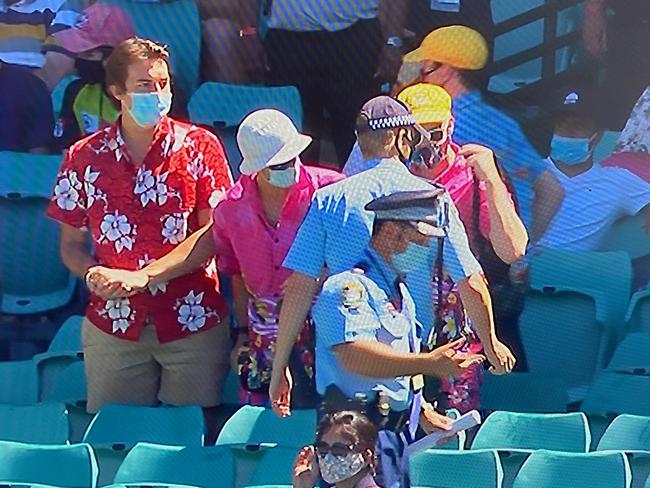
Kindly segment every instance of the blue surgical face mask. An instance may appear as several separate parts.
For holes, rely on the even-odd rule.
[[[127,109],[135,122],[142,127],[149,127],[157,124],[164,116],[168,114],[171,108],[172,100],[172,93],[152,92],[150,93],[129,93],[132,102],[131,107]]]
[[[555,161],[567,165],[579,165],[589,160],[592,155],[593,150],[590,146],[592,142],[590,138],[574,138],[561,136],[554,134],[551,141],[551,148],[550,157]]]
[[[431,259],[432,253],[429,247],[424,246],[410,242],[407,247],[405,252],[393,255],[392,264],[396,271],[400,274],[407,275],[419,269],[431,269]]]
[[[296,181],[296,172],[295,167],[291,167],[281,170],[273,170],[272,167],[268,173],[268,180],[270,184],[276,187],[283,188],[288,188],[292,186]]]

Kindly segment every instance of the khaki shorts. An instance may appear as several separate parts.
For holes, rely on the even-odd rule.
[[[82,330],[86,375],[88,388],[87,409],[88,413],[96,413],[104,404],[115,403],[155,406],[159,403],[171,405],[198,405],[202,407],[213,407],[221,404],[222,390],[229,367],[230,338],[227,320],[209,330],[181,339],[163,344],[159,343],[154,326],[150,323],[143,329],[138,342],[127,341],[104,332],[92,324],[88,319],[84,319]]]

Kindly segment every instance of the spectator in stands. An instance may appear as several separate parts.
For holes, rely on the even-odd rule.
[[[220,404],[221,387],[228,369],[229,334],[227,305],[218,292],[215,276],[203,266],[193,274],[151,287],[144,293],[131,297],[119,297],[117,286],[108,283],[103,274],[112,268],[141,269],[202,229],[209,228],[212,209],[233,183],[222,146],[216,137],[205,130],[175,121],[167,116],[172,102],[168,54],[164,47],[150,40],[131,38],[116,47],[106,63],[106,83],[112,95],[120,102],[122,116],[117,122],[73,145],[68,152],[58,176],[48,215],[61,222],[61,252],[64,264],[76,275],[84,278],[91,292],[82,334],[88,390],[87,410],[93,414],[106,403],[155,405],[159,402],[171,405],[198,404],[205,408],[209,440],[214,439],[213,409]],[[90,234],[95,254],[89,252],[85,242]]]
[[[420,155],[410,167],[411,172],[440,184],[447,189],[459,212],[460,218],[464,225],[474,254],[484,258],[485,266],[496,258],[510,265],[523,257],[527,242],[526,229],[518,216],[508,190],[500,176],[491,151],[484,147],[472,144],[461,147],[453,141],[454,123],[451,97],[442,87],[422,83],[407,87],[397,98],[409,106],[417,122],[429,132],[435,151]],[[433,331],[432,345],[441,346],[455,339],[463,332],[470,339],[464,348],[478,353],[483,347],[479,338],[496,335],[495,331],[479,331],[478,336],[472,329],[459,296],[457,285],[447,276],[440,286],[433,277],[433,266],[417,266],[422,260],[414,259],[407,275],[408,284],[416,280],[433,281],[433,290],[411,285],[419,318],[425,329],[424,337],[429,337]],[[447,408],[455,408],[463,413],[480,407],[480,387],[483,370],[478,366],[452,381],[443,380],[441,386]],[[346,167],[346,174],[353,174],[362,168]],[[515,334],[499,330],[509,337]],[[423,294],[416,293],[423,289],[428,292]],[[442,297],[442,303],[437,302],[437,297]]]
[[[56,124],[55,133],[58,150],[65,149],[82,137],[115,123],[119,115],[120,104],[108,91],[105,81],[105,64],[114,47],[136,34],[130,16],[119,7],[114,5],[98,3],[90,6],[84,12],[84,21],[78,23],[73,27],[54,34],[57,45],[75,58],[75,66],[79,78],[66,87],[60,116]]]
[[[54,123],[52,105],[50,95],[44,82],[28,69],[23,67],[10,65],[0,61],[0,130],[0,151],[12,151],[42,153],[47,152],[51,143]]]
[[[197,239],[188,239],[163,258],[134,273],[117,272],[114,282],[126,290],[139,291],[193,271],[206,260],[217,255],[219,271],[232,278],[234,310],[238,325],[238,335],[232,354],[232,368],[240,374],[242,403],[270,406],[268,394],[272,358],[277,332],[277,322],[283,294],[283,285],[290,272],[281,265],[305,215],[314,191],[342,178],[340,174],[330,170],[303,165],[299,157],[311,141],[311,137],[300,134],[287,116],[276,110],[259,110],[246,117],[241,123],[237,137],[243,160],[240,166],[242,176],[214,210],[211,232],[206,232]],[[314,408],[317,404],[314,382],[314,355],[312,324],[307,320],[292,354],[291,369],[296,386],[295,408]]]
[[[50,90],[65,76],[73,72],[74,66],[73,60],[61,53],[52,36],[55,32],[69,27],[75,24],[87,0],[5,0],[0,7],[0,32],[4,32],[0,39],[0,60],[6,63],[24,66],[35,69]]]
[[[261,36],[258,25],[260,14],[259,2],[255,1],[229,0],[197,0],[201,20],[202,46],[202,58],[201,63],[203,80],[239,84],[263,83],[265,67]]]
[[[342,411],[324,416],[318,426],[315,445],[303,448],[296,459],[293,475],[293,488],[313,488],[318,485],[319,479],[340,488],[379,488],[373,477],[378,460],[375,452],[378,439],[378,430],[365,415],[354,411]]]
[[[325,0],[275,0],[265,3],[264,13],[269,30],[264,43],[268,61],[268,82],[272,85],[296,85],[301,93],[305,116],[304,130],[316,138],[305,159],[318,160],[320,141],[328,131],[333,142],[340,167],[345,162],[354,141],[355,119],[363,102],[378,91],[382,81],[392,82],[401,63],[404,21],[407,13],[407,0]],[[324,110],[330,118],[325,128]]]
[[[601,90],[600,109],[598,113],[599,123],[608,129],[617,131],[621,130],[635,102],[650,81],[650,59],[647,55],[647,47],[650,43],[650,4],[645,0],[586,0],[584,6],[583,29],[583,40],[586,51],[595,59],[603,63],[606,69],[606,81]]]
[[[648,86],[636,103],[628,119],[616,145],[614,152],[642,152],[650,155],[650,86]]]
[[[607,160],[596,166],[593,160],[593,149],[601,134],[596,112],[599,100],[586,90],[576,90],[563,94],[558,105],[549,160],[555,167],[560,180],[565,188],[566,198],[548,231],[540,241],[539,248],[561,248],[567,250],[584,251],[597,250],[615,221],[623,216],[634,215],[644,209],[650,213],[650,180],[626,167],[610,165]],[[614,154],[610,159],[620,157]]]
[[[420,81],[442,86],[454,99],[455,141],[459,144],[477,143],[492,149],[499,165],[512,184],[522,220],[528,229],[531,245],[537,242],[548,226],[560,206],[563,196],[562,187],[548,165],[530,144],[518,124],[504,112],[487,103],[474,83],[475,77],[486,65],[488,57],[487,43],[478,32],[463,26],[451,26],[438,29],[427,36],[419,48],[405,56],[398,85],[403,86]]]

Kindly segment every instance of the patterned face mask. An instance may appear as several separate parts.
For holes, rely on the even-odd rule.
[[[323,456],[319,455],[318,459],[321,476],[326,483],[330,484],[334,484],[350,478],[360,472],[366,465],[363,455],[360,453],[352,452],[343,457],[335,456],[330,452]]]

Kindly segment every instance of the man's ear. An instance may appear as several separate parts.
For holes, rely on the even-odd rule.
[[[125,94],[125,90],[124,90],[120,87],[116,85],[110,85],[107,87],[109,92],[116,100],[121,101],[121,100]]]

